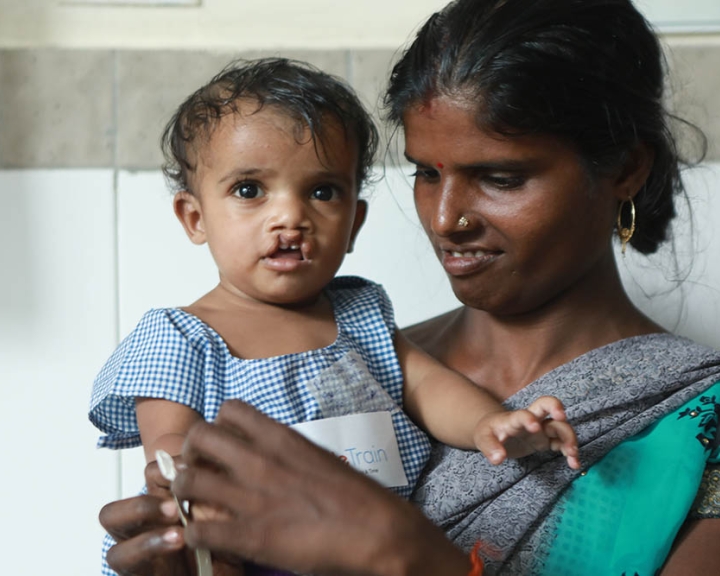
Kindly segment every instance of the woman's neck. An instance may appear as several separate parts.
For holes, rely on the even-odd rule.
[[[505,399],[549,371],[593,349],[627,337],[663,331],[663,329],[645,316],[633,305],[625,293],[613,264],[613,270],[608,271],[599,278],[588,278],[540,308],[527,313],[509,316],[499,316],[467,306],[434,320],[410,329],[407,335],[432,355],[485,388],[500,400]]]

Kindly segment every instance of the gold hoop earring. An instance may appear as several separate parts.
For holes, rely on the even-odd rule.
[[[469,221],[465,216],[461,216],[458,221],[457,224],[460,228],[465,228],[469,226]]]
[[[627,245],[633,236],[636,228],[636,215],[635,206],[632,198],[629,198],[620,204],[618,211],[617,224],[617,229],[621,244],[621,253],[625,255]],[[628,202],[630,206],[630,228],[623,226],[622,219],[624,208]]]

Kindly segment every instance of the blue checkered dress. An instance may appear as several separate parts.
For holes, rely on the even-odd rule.
[[[100,438],[98,446],[116,449],[134,447],[141,444],[136,418],[134,398],[139,397],[161,398],[189,406],[209,421],[214,420],[222,403],[231,398],[242,399],[277,420],[288,425],[339,415],[371,411],[377,407],[377,398],[364,399],[362,390],[353,394],[330,413],[322,390],[318,391],[318,379],[336,372],[332,366],[343,361],[350,354],[361,359],[370,379],[391,398],[385,405],[391,412],[407,476],[412,486],[428,456],[428,441],[402,411],[402,373],[394,350],[393,339],[395,328],[392,306],[381,286],[356,277],[335,278],[326,291],[332,303],[338,328],[338,340],[325,348],[270,358],[245,360],[232,356],[225,343],[215,331],[196,317],[179,309],[156,309],[146,313],[134,331],[126,337],[102,369],[95,382],[91,403],[90,420],[107,435]],[[412,488],[407,487],[399,492],[407,496]],[[377,396],[377,390],[370,390],[366,395]],[[354,382],[347,382],[347,388],[353,388]]]
[[[134,331],[125,338],[102,369],[94,383],[89,418],[105,435],[100,438],[97,446],[117,449],[137,446],[141,444],[135,412],[135,397],[163,398],[189,406],[210,422],[215,418],[222,403],[228,399],[240,399],[287,425],[341,415],[335,405],[330,412],[317,383],[348,357],[359,358],[370,378],[377,390],[353,390],[339,408],[344,413],[376,411],[379,405],[390,410],[409,486],[392,489],[404,497],[409,495],[429,454],[429,440],[401,411],[403,376],[394,350],[393,337],[396,328],[392,307],[382,287],[358,277],[338,277],[325,289],[334,309],[338,332],[337,341],[325,348],[270,358],[245,360],[232,356],[225,343],[215,331],[196,317],[179,309],[154,309],[145,314]],[[352,390],[353,384],[348,381],[347,388]],[[386,399],[378,404],[378,396]],[[325,396],[338,396],[334,392]]]

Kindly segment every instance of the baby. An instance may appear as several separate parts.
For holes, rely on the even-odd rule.
[[[193,244],[208,244],[219,272],[219,285],[187,307],[150,310],[117,348],[96,379],[89,418],[104,434],[98,445],[119,449],[142,444],[149,462],[159,448],[177,456],[190,426],[201,417],[212,421],[224,399],[240,398],[289,426],[334,417],[341,431],[353,415],[376,415],[387,418],[389,443],[398,447],[401,465],[388,485],[408,497],[429,455],[428,433],[443,442],[463,449],[479,449],[494,463],[546,449],[562,451],[571,467],[579,468],[576,439],[557,398],[540,397],[525,410],[509,412],[483,390],[414,347],[396,328],[389,299],[379,285],[357,277],[334,277],[366,218],[367,204],[358,194],[370,171],[377,145],[377,129],[353,92],[342,81],[302,63],[281,59],[265,59],[231,65],[182,103],[164,132],[165,173],[175,185],[174,211]],[[362,416],[352,426],[375,428],[378,422]]]

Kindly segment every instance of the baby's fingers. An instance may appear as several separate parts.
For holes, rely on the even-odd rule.
[[[487,425],[481,421],[476,428],[473,437],[476,448],[481,451],[490,462],[496,465],[502,463],[505,459],[507,455],[505,448],[502,443],[498,438],[495,431],[491,426]]]
[[[566,458],[569,466],[573,469],[578,469],[582,467],[579,458],[579,451],[576,434],[570,423],[553,420],[546,420],[543,424],[543,430],[549,440],[551,450],[561,452]]]
[[[536,451],[549,448],[549,443],[542,429],[542,424],[535,415],[525,409],[509,412],[500,412],[489,415],[479,421],[474,435],[476,447],[494,464],[500,464],[507,456],[515,458],[524,456]],[[535,445],[539,440],[540,446]]]
[[[538,398],[527,407],[527,410],[534,414],[541,421],[549,417],[554,420],[563,421],[567,420],[564,406],[560,400],[553,396],[542,396]]]

